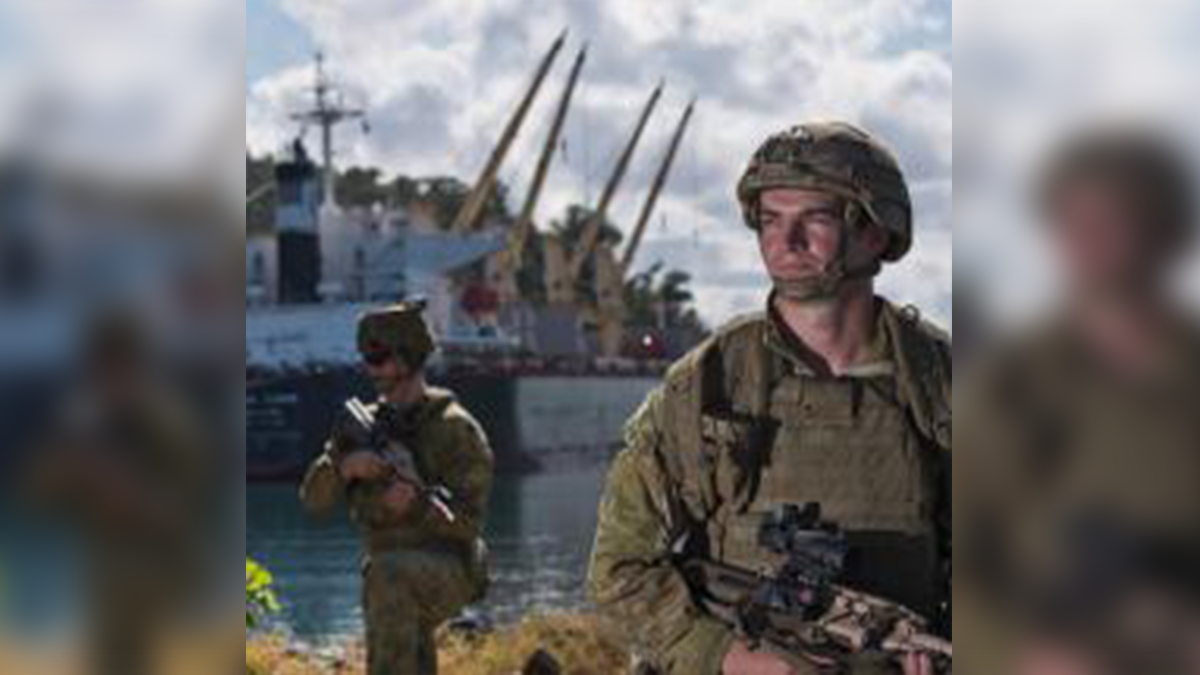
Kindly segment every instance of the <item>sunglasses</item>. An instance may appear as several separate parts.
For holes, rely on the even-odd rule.
[[[385,364],[396,355],[392,351],[383,350],[373,351],[363,352],[361,355],[363,362],[372,367],[378,367]]]

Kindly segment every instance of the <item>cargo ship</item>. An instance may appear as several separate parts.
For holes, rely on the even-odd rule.
[[[529,192],[518,218],[500,222],[488,213],[501,166],[565,40],[564,33],[545,54],[480,175],[448,224],[423,193],[434,186],[418,181],[416,195],[405,203],[344,206],[337,203],[332,130],[349,121],[365,122],[366,112],[346,106],[318,56],[312,108],[292,115],[305,128],[319,128],[321,158],[311,159],[301,136],[274,166],[271,180],[247,187],[247,208],[260,199],[272,203],[269,225],[248,223],[246,248],[246,453],[249,479],[293,479],[320,449],[341,402],[351,395],[370,396],[369,386],[358,367],[354,336],[357,317],[368,308],[420,296],[440,346],[428,368],[432,384],[450,389],[478,417],[488,433],[501,471],[532,471],[605,457],[620,443],[623,424],[661,377],[669,358],[700,338],[664,327],[632,330],[625,324],[625,276],[691,116],[690,104],[676,127],[631,240],[620,259],[599,232],[662,90],[660,83],[642,109],[600,199],[577,240],[565,245],[553,233],[537,234],[532,218],[587,52],[581,48],[556,107]],[[542,242],[543,291],[535,302],[520,291],[518,279],[532,239]]]

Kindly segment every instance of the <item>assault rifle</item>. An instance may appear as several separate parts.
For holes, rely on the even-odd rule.
[[[765,519],[758,534],[761,547],[786,559],[773,574],[742,569],[698,557],[680,557],[679,566],[703,609],[727,624],[753,648],[769,650],[794,663],[835,668],[858,656],[873,654],[896,659],[912,652],[929,656],[937,673],[950,675],[952,663],[952,643],[929,632],[927,621],[915,612],[895,602],[840,586],[835,582],[842,575],[848,547],[844,532],[820,519],[819,504],[788,505]]]
[[[384,460],[388,467],[388,479],[403,482],[417,490],[419,496],[424,499],[448,522],[453,523],[456,517],[447,504],[453,497],[446,488],[429,486],[419,473],[411,450],[388,434],[388,419],[380,419],[359,399],[353,396],[344,403],[347,423],[341,425],[341,432],[353,447],[373,452]]]

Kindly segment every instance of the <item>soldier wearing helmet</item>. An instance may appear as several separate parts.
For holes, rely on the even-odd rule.
[[[602,614],[627,638],[634,655],[654,673],[685,674],[932,672],[929,661],[868,652],[841,655],[834,671],[804,650],[786,657],[760,649],[696,599],[704,592],[681,573],[680,557],[696,556],[745,570],[768,570],[780,562],[777,554],[765,549],[759,535],[763,522],[785,505],[814,503],[847,534],[849,552],[841,584],[911,607],[949,631],[951,359],[948,337],[919,319],[915,309],[900,309],[875,294],[874,279],[884,263],[900,262],[912,244],[912,209],[899,163],[879,141],[847,123],[801,124],[767,139],[753,156],[736,189],[745,223],[755,233],[772,288],[763,311],[732,321],[676,364],[627,425],[625,447],[613,463],[601,506],[588,587]]]
[[[433,675],[437,670],[434,634],[437,627],[483,595],[487,583],[486,548],[481,537],[492,478],[493,458],[483,429],[449,392],[427,385],[424,365],[437,346],[422,315],[422,303],[404,303],[366,313],[359,322],[357,343],[367,374],[380,396],[375,403],[362,407],[378,426],[384,447],[369,447],[379,436],[364,439],[360,422],[345,415],[337,423],[323,453],[315,460],[304,480],[300,496],[310,513],[329,513],[343,498],[362,533],[365,548],[363,598],[369,675]]]

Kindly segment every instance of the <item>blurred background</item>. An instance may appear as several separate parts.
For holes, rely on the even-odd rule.
[[[970,3],[954,16],[955,60],[961,76],[955,99],[956,174],[954,204],[957,310],[958,429],[954,489],[956,627],[960,657],[972,673],[1200,673],[1200,607],[1198,589],[1200,436],[1194,417],[1200,388],[1200,331],[1196,320],[1200,291],[1195,205],[1200,185],[1200,136],[1194,123],[1200,104],[1195,69],[1200,12],[1194,2],[1099,3],[1051,0],[1044,2]]]
[[[955,96],[955,122],[954,256],[961,264],[955,281],[958,307],[971,313],[967,324],[959,317],[959,331],[988,316],[1001,328],[1033,318],[1061,299],[1061,281],[1040,232],[1040,218],[1034,211],[1033,189],[1053,151],[1080,127],[1122,121],[1145,124],[1169,136],[1183,152],[1195,158],[1200,142],[1194,119],[1200,104],[1200,89],[1194,83],[1198,46],[1194,36],[1200,21],[1195,3],[1157,0],[1145,3],[1092,3],[1067,0],[1043,2],[982,2],[960,7],[954,17],[955,59],[962,74]],[[1196,301],[1200,296],[1200,265],[1192,263],[1178,283],[1182,293]]]
[[[242,236],[242,102],[234,79],[245,63],[244,11],[235,3],[140,0],[106,3],[17,1],[0,4],[0,245],[0,673],[80,672],[80,666],[99,667],[100,651],[91,647],[105,618],[117,644],[150,619],[169,627],[155,643],[166,651],[188,651],[192,669],[154,672],[216,672],[199,654],[221,659],[212,645],[240,642],[242,601],[235,582],[244,546],[242,389],[243,315],[238,268]],[[162,562],[135,580],[112,573],[153,559]],[[125,658],[138,649],[127,644],[113,658]],[[186,531],[178,540],[162,536],[165,531]]]

